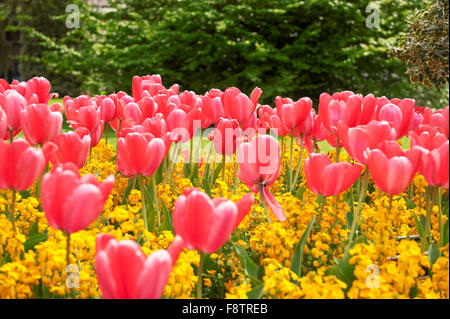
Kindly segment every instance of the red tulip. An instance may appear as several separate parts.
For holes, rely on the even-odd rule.
[[[222,102],[219,96],[213,98],[209,95],[202,96],[202,128],[206,128],[213,124],[215,124],[219,118],[224,117],[224,112]]]
[[[278,202],[269,191],[268,188],[278,177],[280,170],[281,163],[280,152],[280,147],[276,139],[269,135],[259,135],[250,142],[246,142],[241,144],[238,151],[238,159],[239,167],[238,176],[242,182],[248,186],[252,192],[256,193],[260,192],[273,213],[279,221],[284,221],[286,217],[282,208]]]
[[[383,191],[392,195],[398,194],[402,192],[408,187],[419,167],[421,155],[420,150],[416,147],[406,151],[402,151],[399,145],[394,141],[387,141],[383,143],[376,149],[368,151],[368,156],[367,160],[368,168],[372,176],[374,183]]]
[[[415,146],[419,146],[424,148],[430,151],[434,149],[439,147],[449,139],[443,134],[438,132],[430,126],[425,124],[421,126],[415,131],[410,131],[409,135],[410,139],[411,147]],[[421,132],[418,130],[421,129]]]
[[[309,157],[306,159],[304,167],[306,180],[309,187],[313,192],[327,197],[338,195],[346,190],[357,180],[361,173],[363,166],[359,163],[352,165],[347,162],[332,163],[330,159],[325,154],[311,153]]]
[[[430,151],[422,149],[423,156],[422,154],[421,164],[419,168],[419,173],[423,175],[429,185],[434,186],[438,186],[449,189],[449,140],[442,144],[437,148]]]
[[[96,254],[95,265],[98,283],[101,289],[102,293],[104,299],[159,299],[162,295],[165,286],[169,278],[172,268],[175,263],[182,248],[182,241],[178,236],[167,250],[159,250],[152,253],[146,258],[140,247],[136,242],[129,240],[117,241],[113,236],[105,234],[98,234],[96,241]]]
[[[217,122],[215,130],[213,132],[213,139],[215,151],[219,154],[232,155],[236,152],[237,142],[238,139],[241,135],[239,124],[236,120],[232,119],[220,118]]]
[[[106,122],[109,122],[113,120],[117,115],[117,110],[116,105],[112,99],[108,97],[107,97],[101,101],[100,105],[101,115],[101,119]]]
[[[216,198],[212,200],[208,195],[195,188],[189,188],[176,200],[173,215],[173,222],[175,233],[181,236],[185,243],[186,248],[200,251],[204,253],[211,253],[216,251],[225,243],[240,221],[248,212],[254,200],[252,196],[245,196],[236,204],[229,200],[222,198]]]
[[[331,96],[326,93],[322,93],[319,98],[319,114],[323,123],[328,130],[336,135],[338,130],[337,125],[338,122],[343,121],[348,127],[352,127],[356,126],[359,117],[361,113],[361,105],[360,100],[361,96],[357,95],[350,91],[336,92]]]
[[[114,184],[114,176],[109,176],[102,184],[93,175],[89,174],[80,177],[76,165],[69,163],[62,166],[57,166],[49,173],[45,174],[42,181],[41,192],[42,206],[49,224],[53,228],[66,231],[69,233],[74,233],[85,228],[97,218],[101,214],[104,205],[109,196]]]
[[[6,114],[0,106],[0,139],[7,139],[9,135],[8,131],[7,118]]]
[[[47,154],[47,146],[41,149],[31,147],[24,139],[20,138],[12,142],[12,144],[0,139],[0,189],[13,189],[19,191],[23,191],[30,187],[39,177],[45,169],[47,162],[46,158]]]
[[[282,122],[286,128],[292,132],[292,130],[298,127],[305,121],[308,119],[312,106],[312,101],[307,97],[299,99],[297,102],[293,102],[290,98],[284,98],[284,99],[277,95],[275,102],[278,114]]]
[[[448,106],[443,109],[439,109],[433,112],[428,108],[425,109],[424,114],[424,122],[434,127],[448,138],[449,138],[449,106]]]
[[[382,104],[387,102],[381,98],[377,111],[377,120],[383,120],[388,121],[391,125],[397,132],[397,138],[401,138],[407,134],[414,123],[414,100],[406,98],[402,100],[394,99],[390,103]]]
[[[42,145],[47,142],[55,139],[59,133],[62,127],[62,123],[63,119],[62,114],[58,111],[53,111],[45,104],[31,104],[21,111],[21,124],[24,136],[29,143],[33,145]]]
[[[71,163],[75,164],[79,169],[83,167],[86,162],[90,147],[91,143],[91,139],[89,134],[84,134],[80,133],[78,128],[78,130],[65,133],[58,135],[54,141],[58,148],[58,150],[50,156],[50,162],[55,166],[60,164]]]
[[[51,86],[50,82],[45,78],[43,77],[34,77],[27,82],[29,85],[31,90],[36,97],[37,101],[33,103],[38,104],[48,104],[48,103],[53,97],[57,98],[59,94],[55,93],[50,94]]]
[[[396,137],[396,132],[387,121],[371,121],[370,124],[357,126],[349,129],[344,123],[338,123],[338,132],[343,146],[352,157],[354,160],[367,165],[367,150],[377,148],[379,144],[387,140],[394,140]]]
[[[7,120],[7,131],[16,131],[14,135],[17,134],[21,127],[20,118],[20,114],[22,110],[26,107],[27,103],[24,97],[14,90],[7,90],[2,94],[0,94],[0,106],[6,114]]]
[[[124,138],[119,138],[117,145],[117,168],[124,176],[134,176],[139,175],[150,176],[156,171],[162,162],[166,153],[166,148],[162,139],[156,138],[150,133],[130,133]]]
[[[238,89],[234,87],[231,87],[226,89],[221,98],[224,110],[225,116],[231,119],[236,119],[241,125],[245,123],[250,119],[252,114],[254,113],[257,106],[258,100],[262,92],[260,88],[256,88],[252,91],[250,99]]]

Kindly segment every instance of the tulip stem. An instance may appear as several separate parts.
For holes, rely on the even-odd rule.
[[[88,163],[92,162],[91,161],[92,155],[92,146],[90,146],[89,151],[89,158]]]
[[[295,176],[293,182],[289,191],[292,192],[297,182],[298,176],[301,168],[302,162],[303,146],[304,148],[303,141],[303,135],[301,135],[300,138],[301,138],[300,149],[299,161],[297,167]]]
[[[441,189],[440,187],[436,187],[435,191],[437,192],[438,207],[439,217],[439,228],[440,232],[439,247],[442,247],[443,245],[443,232],[444,232],[442,220],[442,213],[441,200],[442,196]]]
[[[289,189],[290,191],[292,188],[292,180],[293,162],[293,142],[294,138],[293,136],[289,136],[291,137],[290,144],[290,160],[289,173],[289,177],[288,181]]]
[[[431,232],[430,233],[431,221],[432,208],[433,204],[432,199],[433,198],[432,194],[433,190],[432,191],[432,186],[428,186],[426,191],[427,195],[426,217],[426,218],[424,234],[423,239],[422,237],[421,248],[422,252],[426,251],[430,242],[430,238]]]
[[[341,149],[340,140],[338,135],[337,138],[336,153],[336,163],[340,162],[339,161],[339,157]]]
[[[198,299],[202,299],[202,278],[203,268],[204,258],[205,254],[203,252],[199,251],[200,259],[199,264],[197,277],[198,277],[196,288],[196,298]]]
[[[359,196],[357,209],[353,217],[353,219],[350,232],[348,239],[348,243],[346,247],[345,246],[344,257],[345,259],[348,255],[348,254],[353,242],[353,238],[356,230],[357,221],[359,218],[360,211],[361,209],[363,199],[364,201],[369,180],[369,171],[367,167],[366,168],[364,173],[363,182],[363,183],[361,187]]]
[[[283,166],[283,162],[284,150],[284,136],[281,136],[281,166]]]
[[[14,233],[17,233],[16,229],[15,220],[15,209],[16,195],[16,191],[14,188],[12,191],[12,198],[11,207],[10,211],[11,219],[12,224]]]
[[[154,194],[154,198],[157,212],[158,224],[158,228],[162,227],[161,226],[161,222],[160,209],[158,201],[158,195],[156,186],[156,182],[154,174],[151,177],[153,189]]]
[[[106,122],[105,127],[106,125],[105,130],[105,145],[108,145],[108,122]]]
[[[148,229],[148,222],[146,206],[145,199],[145,191],[144,178],[143,176],[139,176],[140,182],[141,199],[142,203],[142,213],[144,222],[144,226],[147,231]]]
[[[225,171],[226,157],[225,153],[223,154],[222,155],[222,165],[223,163],[222,170],[222,179],[225,183]]]
[[[66,266],[67,268],[70,264],[70,235],[72,235],[68,232],[66,232],[66,239],[67,237],[66,246]]]
[[[324,209],[326,201],[327,201],[327,197],[323,195],[320,195],[321,197],[319,212],[319,214],[317,220],[317,225],[319,228],[319,229],[321,228],[320,225],[323,214]]]
[[[265,212],[265,213],[267,217],[268,223],[271,224],[271,221],[270,217],[265,200],[264,199],[264,193],[263,195],[264,189],[264,185],[262,184],[259,185],[260,189],[260,195],[261,201],[263,205]]]
[[[10,137],[10,142],[12,145],[13,141],[13,137],[14,139],[13,134],[13,130],[11,129],[9,129]]]

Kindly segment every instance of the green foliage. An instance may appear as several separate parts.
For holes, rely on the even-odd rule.
[[[432,0],[427,7],[417,12],[409,18],[410,30],[399,39],[398,47],[392,48],[392,54],[406,65],[407,69],[406,73],[410,75],[411,82],[416,83],[422,83],[428,87],[434,86],[439,89],[448,82],[449,76],[449,2],[446,0]]]
[[[261,102],[272,104],[276,95],[289,96],[295,99],[308,95],[316,101],[323,91],[351,90],[365,94],[371,93],[393,97],[414,97],[422,105],[437,104],[439,96],[435,92],[424,94],[410,83],[400,62],[387,57],[387,48],[396,36],[408,26],[403,22],[411,12],[422,4],[420,0],[397,1],[383,0],[379,1],[359,0],[350,2],[342,0],[303,0],[176,0],[159,1],[141,0],[118,0],[110,2],[115,11],[101,13],[81,1],[74,1],[80,8],[80,28],[70,30],[60,41],[38,32],[33,33],[44,47],[42,56],[47,68],[64,75],[68,75],[82,83],[82,93],[106,93],[121,90],[130,91],[132,76],[159,73],[166,84],[179,83],[183,89],[192,90],[200,94],[213,87],[221,89],[234,85],[248,94],[257,85],[264,90]],[[369,28],[365,25],[369,15],[366,11],[368,4],[376,4],[380,14],[380,27]],[[65,17],[59,17],[61,24]]]

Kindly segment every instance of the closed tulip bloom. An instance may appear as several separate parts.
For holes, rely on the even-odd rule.
[[[307,97],[299,99],[297,102],[293,102],[291,99],[287,98],[282,99],[279,95],[275,100],[277,111],[280,118],[286,128],[291,131],[296,128],[300,126],[309,117],[312,106],[312,101]]]
[[[46,155],[46,148],[40,149],[31,147],[24,139],[20,138],[12,142],[12,144],[0,139],[0,189],[13,189],[19,191],[23,191],[27,189],[37,180],[44,170],[47,163]]]
[[[424,148],[430,151],[441,146],[444,143],[448,141],[447,137],[444,134],[440,133],[428,125],[422,125],[423,130],[419,130],[420,126],[417,131],[410,131],[409,135],[410,139],[411,147],[415,146],[419,146]]]
[[[424,122],[434,127],[448,138],[449,138],[449,106],[447,106],[443,109],[439,109],[433,112],[428,107],[424,112]]]
[[[319,98],[319,114],[324,125],[331,133],[337,134],[338,127],[337,126],[338,122],[342,121],[349,127],[353,127],[357,125],[358,118],[361,113],[361,104],[352,99],[358,99],[352,91],[345,91],[343,92],[336,92],[331,96],[327,93],[322,93]]]
[[[220,96],[212,97],[211,95],[207,95],[202,97],[202,110],[203,114],[202,121],[202,128],[206,128],[213,124],[215,124],[219,118],[224,117],[224,112],[222,102]]]
[[[109,122],[113,120],[117,115],[117,110],[116,106],[114,102],[111,98],[107,97],[101,101],[100,105],[101,115],[101,119],[106,122]]]
[[[77,133],[78,129],[76,132],[72,131],[58,135],[54,141],[58,148],[56,152],[49,156],[50,161],[54,166],[58,166],[59,164],[72,163],[79,169],[85,165],[89,151],[91,143],[91,139],[89,134],[81,134]]]
[[[286,219],[285,213],[278,202],[269,191],[268,187],[275,182],[279,175],[281,166],[280,149],[278,141],[270,135],[259,135],[250,142],[243,143],[239,146],[238,155],[238,159],[239,167],[238,176],[242,182],[248,186],[252,192],[261,194],[275,216],[278,220],[283,221]]]
[[[380,100],[381,106],[378,106],[377,115],[377,120],[383,120],[388,121],[397,132],[397,138],[401,138],[407,134],[414,123],[414,105],[415,101],[411,99],[407,99],[399,100],[393,99],[390,103],[382,104],[386,102],[384,100]],[[392,103],[395,102],[396,104]]]
[[[16,133],[21,129],[20,117],[21,111],[25,108],[27,104],[25,98],[14,90],[7,90],[2,94],[0,94],[0,106],[3,110],[6,115],[7,121],[7,130],[12,131]]]
[[[423,175],[429,185],[434,186],[438,186],[449,189],[449,140],[442,144],[437,148],[430,151],[426,150],[422,150],[423,154],[421,160],[421,164],[419,168],[419,173]]]
[[[33,145],[42,145],[49,141],[53,141],[58,135],[62,127],[62,123],[63,119],[62,114],[58,111],[53,111],[45,104],[31,104],[21,111],[21,123],[23,134],[28,142]]]
[[[150,176],[157,170],[165,156],[166,152],[164,141],[159,138],[155,138],[151,133],[130,133],[124,138],[119,138],[117,145],[117,168],[124,176],[134,176],[139,175]]]
[[[357,180],[361,173],[363,166],[359,163],[352,165],[347,162],[332,163],[330,159],[325,154],[311,153],[309,157],[306,159],[304,168],[306,180],[309,187],[315,194],[319,194],[327,197],[338,195],[346,190]]]
[[[44,175],[41,187],[41,194],[42,206],[49,225],[56,229],[63,230],[69,233],[74,233],[85,228],[91,223],[100,215],[112,189],[114,184],[114,176],[110,176],[101,183],[92,174],[87,174],[81,177],[76,166],[71,163],[55,167],[52,171]]]
[[[408,187],[419,167],[421,156],[421,151],[416,147],[406,151],[401,150],[400,146],[394,141],[385,141],[379,148],[368,151],[368,157],[367,164],[373,180],[376,185],[383,191],[392,195],[398,194],[402,192]]]
[[[172,268],[175,263],[182,248],[182,239],[177,237],[167,250],[161,250],[155,251],[146,257],[138,243],[131,240],[126,240],[118,241],[112,236],[108,234],[98,234],[96,241],[96,247],[95,266],[98,282],[104,299],[158,299],[161,297],[170,275]]]
[[[228,199],[220,198],[211,199],[208,195],[195,188],[189,188],[181,195],[175,203],[173,215],[173,222],[175,233],[183,238],[186,248],[193,250],[198,250],[204,253],[211,253],[217,251],[228,239],[240,221],[248,212],[254,200],[252,196],[245,196],[241,199],[241,203],[236,204]]]
[[[226,89],[221,98],[225,115],[228,118],[232,119],[236,119],[241,125],[249,120],[252,114],[254,113],[258,103],[258,100],[262,92],[260,88],[255,88],[252,92],[250,98],[239,90],[239,88],[231,87]]]
[[[213,138],[215,152],[219,154],[229,155],[233,155],[236,151],[237,141],[241,134],[239,124],[236,120],[232,119],[220,118],[217,122],[215,130],[213,132],[214,140]]]

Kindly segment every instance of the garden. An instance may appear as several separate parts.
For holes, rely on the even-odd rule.
[[[34,1],[33,6],[19,0],[0,7],[0,32],[21,32],[21,54],[7,56],[10,61],[18,61],[23,78],[0,78],[0,299],[410,299],[449,299],[449,149],[448,62],[448,1],[385,1],[334,4],[327,1],[154,1],[108,1],[108,11],[83,1],[73,1],[78,11],[64,11],[50,1]],[[54,24],[79,21],[79,27],[50,32],[32,17],[39,3]]]

